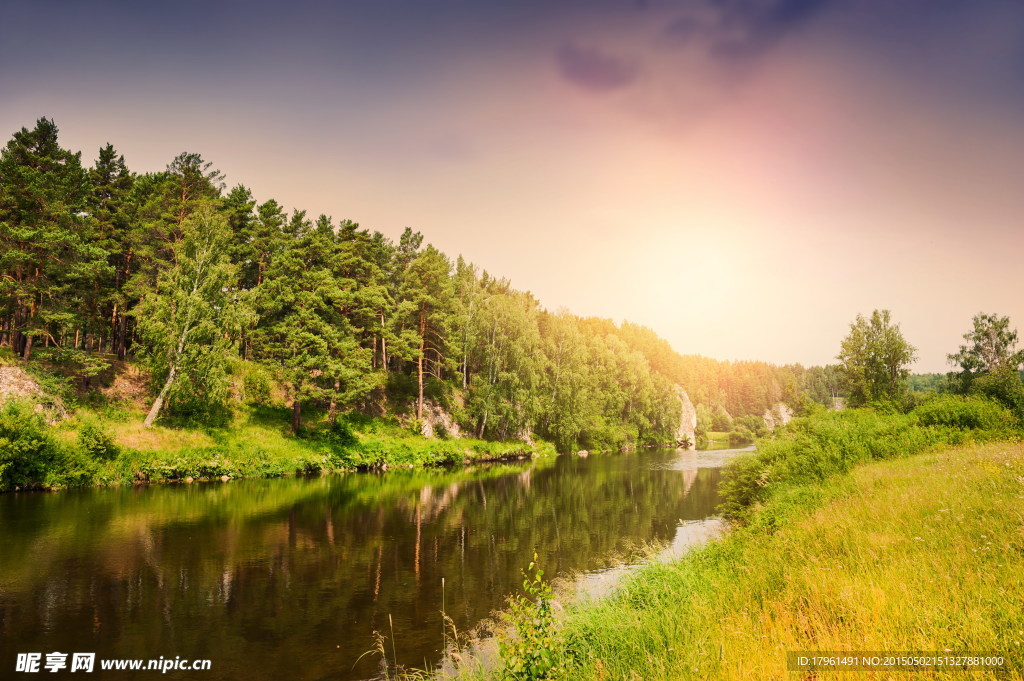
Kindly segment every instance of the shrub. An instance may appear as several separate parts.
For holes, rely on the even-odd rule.
[[[754,415],[748,415],[734,419],[734,427],[737,431],[745,429],[751,433],[754,437],[763,437],[769,432],[766,424],[764,418]]]
[[[16,401],[7,403],[0,410],[0,491],[8,491],[36,486],[61,487],[90,483],[95,470],[93,462],[79,450],[64,446],[52,437],[44,420],[30,403]]]
[[[1024,385],[1018,372],[1011,366],[982,375],[976,378],[971,382],[970,393],[992,399],[997,401],[1007,408],[1012,410],[1019,418],[1024,418]]]
[[[270,404],[274,383],[272,375],[265,367],[253,362],[243,362],[238,369],[242,379],[241,384],[242,390],[241,401],[259,404]]]
[[[7,491],[28,486],[41,484],[48,470],[52,468],[57,457],[57,446],[48,432],[47,427],[41,416],[35,412],[33,406],[27,402],[11,401],[0,408],[0,491]]]
[[[723,407],[720,404],[715,410],[712,416],[711,430],[718,432],[723,432],[731,430],[732,426],[733,420]]]
[[[504,667],[504,677],[513,681],[530,681],[557,678],[562,670],[558,663],[564,659],[555,652],[556,621],[552,605],[553,595],[550,585],[543,580],[544,573],[537,564],[536,552],[524,575],[523,588],[527,595],[521,595],[510,598],[508,611],[505,615],[505,623],[508,629],[499,639],[499,651]]]
[[[932,399],[918,407],[913,412],[924,425],[949,427],[966,430],[976,429],[991,430],[1001,430],[1012,424],[1012,416],[1001,405],[992,400],[974,397],[946,395]]]
[[[729,444],[734,447],[747,445],[752,443],[756,437],[747,427],[740,425],[737,429],[729,433]]]
[[[1012,415],[994,402],[973,398],[937,396],[907,415],[895,409],[882,413],[873,408],[852,409],[796,419],[767,438],[759,440],[757,453],[734,461],[726,467],[720,489],[723,500],[720,510],[731,518],[742,520],[748,518],[750,508],[789,483],[823,479],[844,472],[859,462],[910,455],[937,444],[957,444],[969,439],[984,439],[1009,434],[1013,421]]]
[[[347,422],[341,419],[336,419],[332,422],[329,421],[322,425],[314,427],[305,427],[299,432],[304,438],[326,443],[341,448],[348,448],[357,445],[358,441]]]
[[[90,457],[100,460],[112,460],[118,456],[119,450],[111,435],[102,426],[94,422],[86,422],[78,433],[78,441],[80,449]]]

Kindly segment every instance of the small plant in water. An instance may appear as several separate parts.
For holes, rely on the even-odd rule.
[[[504,665],[505,678],[517,681],[529,681],[556,678],[563,669],[554,647],[556,624],[552,605],[553,595],[550,585],[543,580],[544,573],[537,564],[538,557],[535,552],[533,558],[524,574],[523,588],[527,595],[510,596],[506,618],[507,632],[499,637],[499,652]]]

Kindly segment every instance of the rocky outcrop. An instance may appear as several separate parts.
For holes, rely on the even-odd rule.
[[[780,402],[765,411],[763,417],[766,425],[769,430],[774,430],[778,427],[786,424],[792,420],[793,416],[793,411],[788,406]]]
[[[13,399],[41,399],[44,394],[38,383],[19,366],[0,366],[0,403]]]
[[[55,398],[50,398],[43,390],[37,381],[20,366],[9,365],[0,367],[0,405],[10,400],[25,399],[35,402],[35,410],[43,414],[48,422],[54,423],[67,416],[67,412],[60,400]]]
[[[681,386],[676,386],[676,393],[681,405],[681,411],[680,422],[674,435],[676,442],[680,444],[688,442],[690,446],[694,446],[696,440],[695,431],[697,424],[697,417],[696,410],[686,391]]]
[[[430,399],[424,401],[422,421],[420,431],[423,436],[428,437],[443,436],[454,438],[462,438],[461,430],[455,419],[441,405]]]

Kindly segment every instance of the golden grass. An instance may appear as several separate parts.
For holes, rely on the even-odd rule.
[[[142,452],[161,451],[175,451],[189,448],[213,446],[216,442],[211,436],[201,431],[176,429],[156,425],[148,429],[144,427],[141,419],[134,419],[127,422],[109,423],[109,429],[116,443],[120,446],[138,450]]]
[[[998,651],[1024,663],[1024,447],[1005,443],[958,448],[858,467],[847,476],[825,484],[832,498],[772,535],[742,531],[673,565],[650,565],[628,581],[615,597],[571,611],[562,642],[579,660],[571,678],[714,679],[851,679],[851,672],[794,673],[786,669],[786,651]],[[1023,678],[1019,670],[1010,674],[925,671],[911,674],[912,679],[969,679]],[[866,671],[852,674],[857,679],[908,679],[907,672]]]

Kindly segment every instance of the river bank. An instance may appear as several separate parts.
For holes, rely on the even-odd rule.
[[[247,406],[238,408],[227,423],[219,426],[189,425],[143,427],[141,410],[126,408],[77,409],[58,422],[47,422],[45,414],[29,402],[10,402],[0,407],[0,438],[4,443],[0,468],[0,492],[30,489],[60,489],[86,486],[271,477],[405,467],[460,465],[555,455],[554,446],[542,440],[489,441],[472,438],[428,438],[412,432],[394,419],[364,418],[337,421],[336,426],[308,430],[298,437],[287,432],[288,412],[282,408]]]
[[[791,511],[801,517],[771,535],[759,530],[738,531],[676,563],[654,563],[628,578],[613,596],[572,610],[565,619],[560,638],[563,653],[575,661],[563,678],[730,679],[786,677],[788,651],[997,651],[1018,660],[1024,651],[1024,616],[1018,604],[1024,601],[1024,548],[1020,528],[1024,494],[1024,449],[1018,444],[992,444],[957,448],[859,467],[850,474],[804,490],[803,509]],[[980,673],[971,678],[998,678],[996,673]]]
[[[738,459],[726,472],[721,491],[735,523],[731,532],[676,561],[655,561],[631,573],[606,597],[569,604],[557,623],[538,633],[526,619],[510,623],[542,641],[539,673],[525,678],[594,679],[729,679],[787,677],[787,653],[797,651],[917,651],[971,653],[996,651],[1018,665],[1024,652],[1024,568],[1024,448],[1011,430],[949,417],[989,406],[962,401],[939,403],[917,413],[882,415],[868,409],[803,421],[779,438],[761,441],[758,454]],[[464,665],[455,676],[473,679],[502,678],[501,660],[495,667]],[[756,487],[765,494],[744,493],[753,473]],[[992,669],[971,678],[1007,678]],[[934,678],[952,678],[963,671],[935,672]],[[820,671],[813,678],[840,678]],[[939,411],[946,423],[931,419]]]
[[[550,575],[605,573],[651,546],[669,546],[715,512],[720,468],[678,465],[699,455],[668,449],[604,455],[547,457],[501,464],[438,467],[208,483],[70,489],[59,494],[4,494],[0,503],[0,623],[4,623],[0,660],[26,651],[91,650],[100,658],[171,657],[211,659],[218,679],[366,680],[379,674],[378,658],[363,654],[373,647],[375,630],[388,635],[388,661],[409,670],[441,659],[447,629],[442,610],[459,632],[468,631],[500,607],[522,583],[522,570],[535,550]]]

